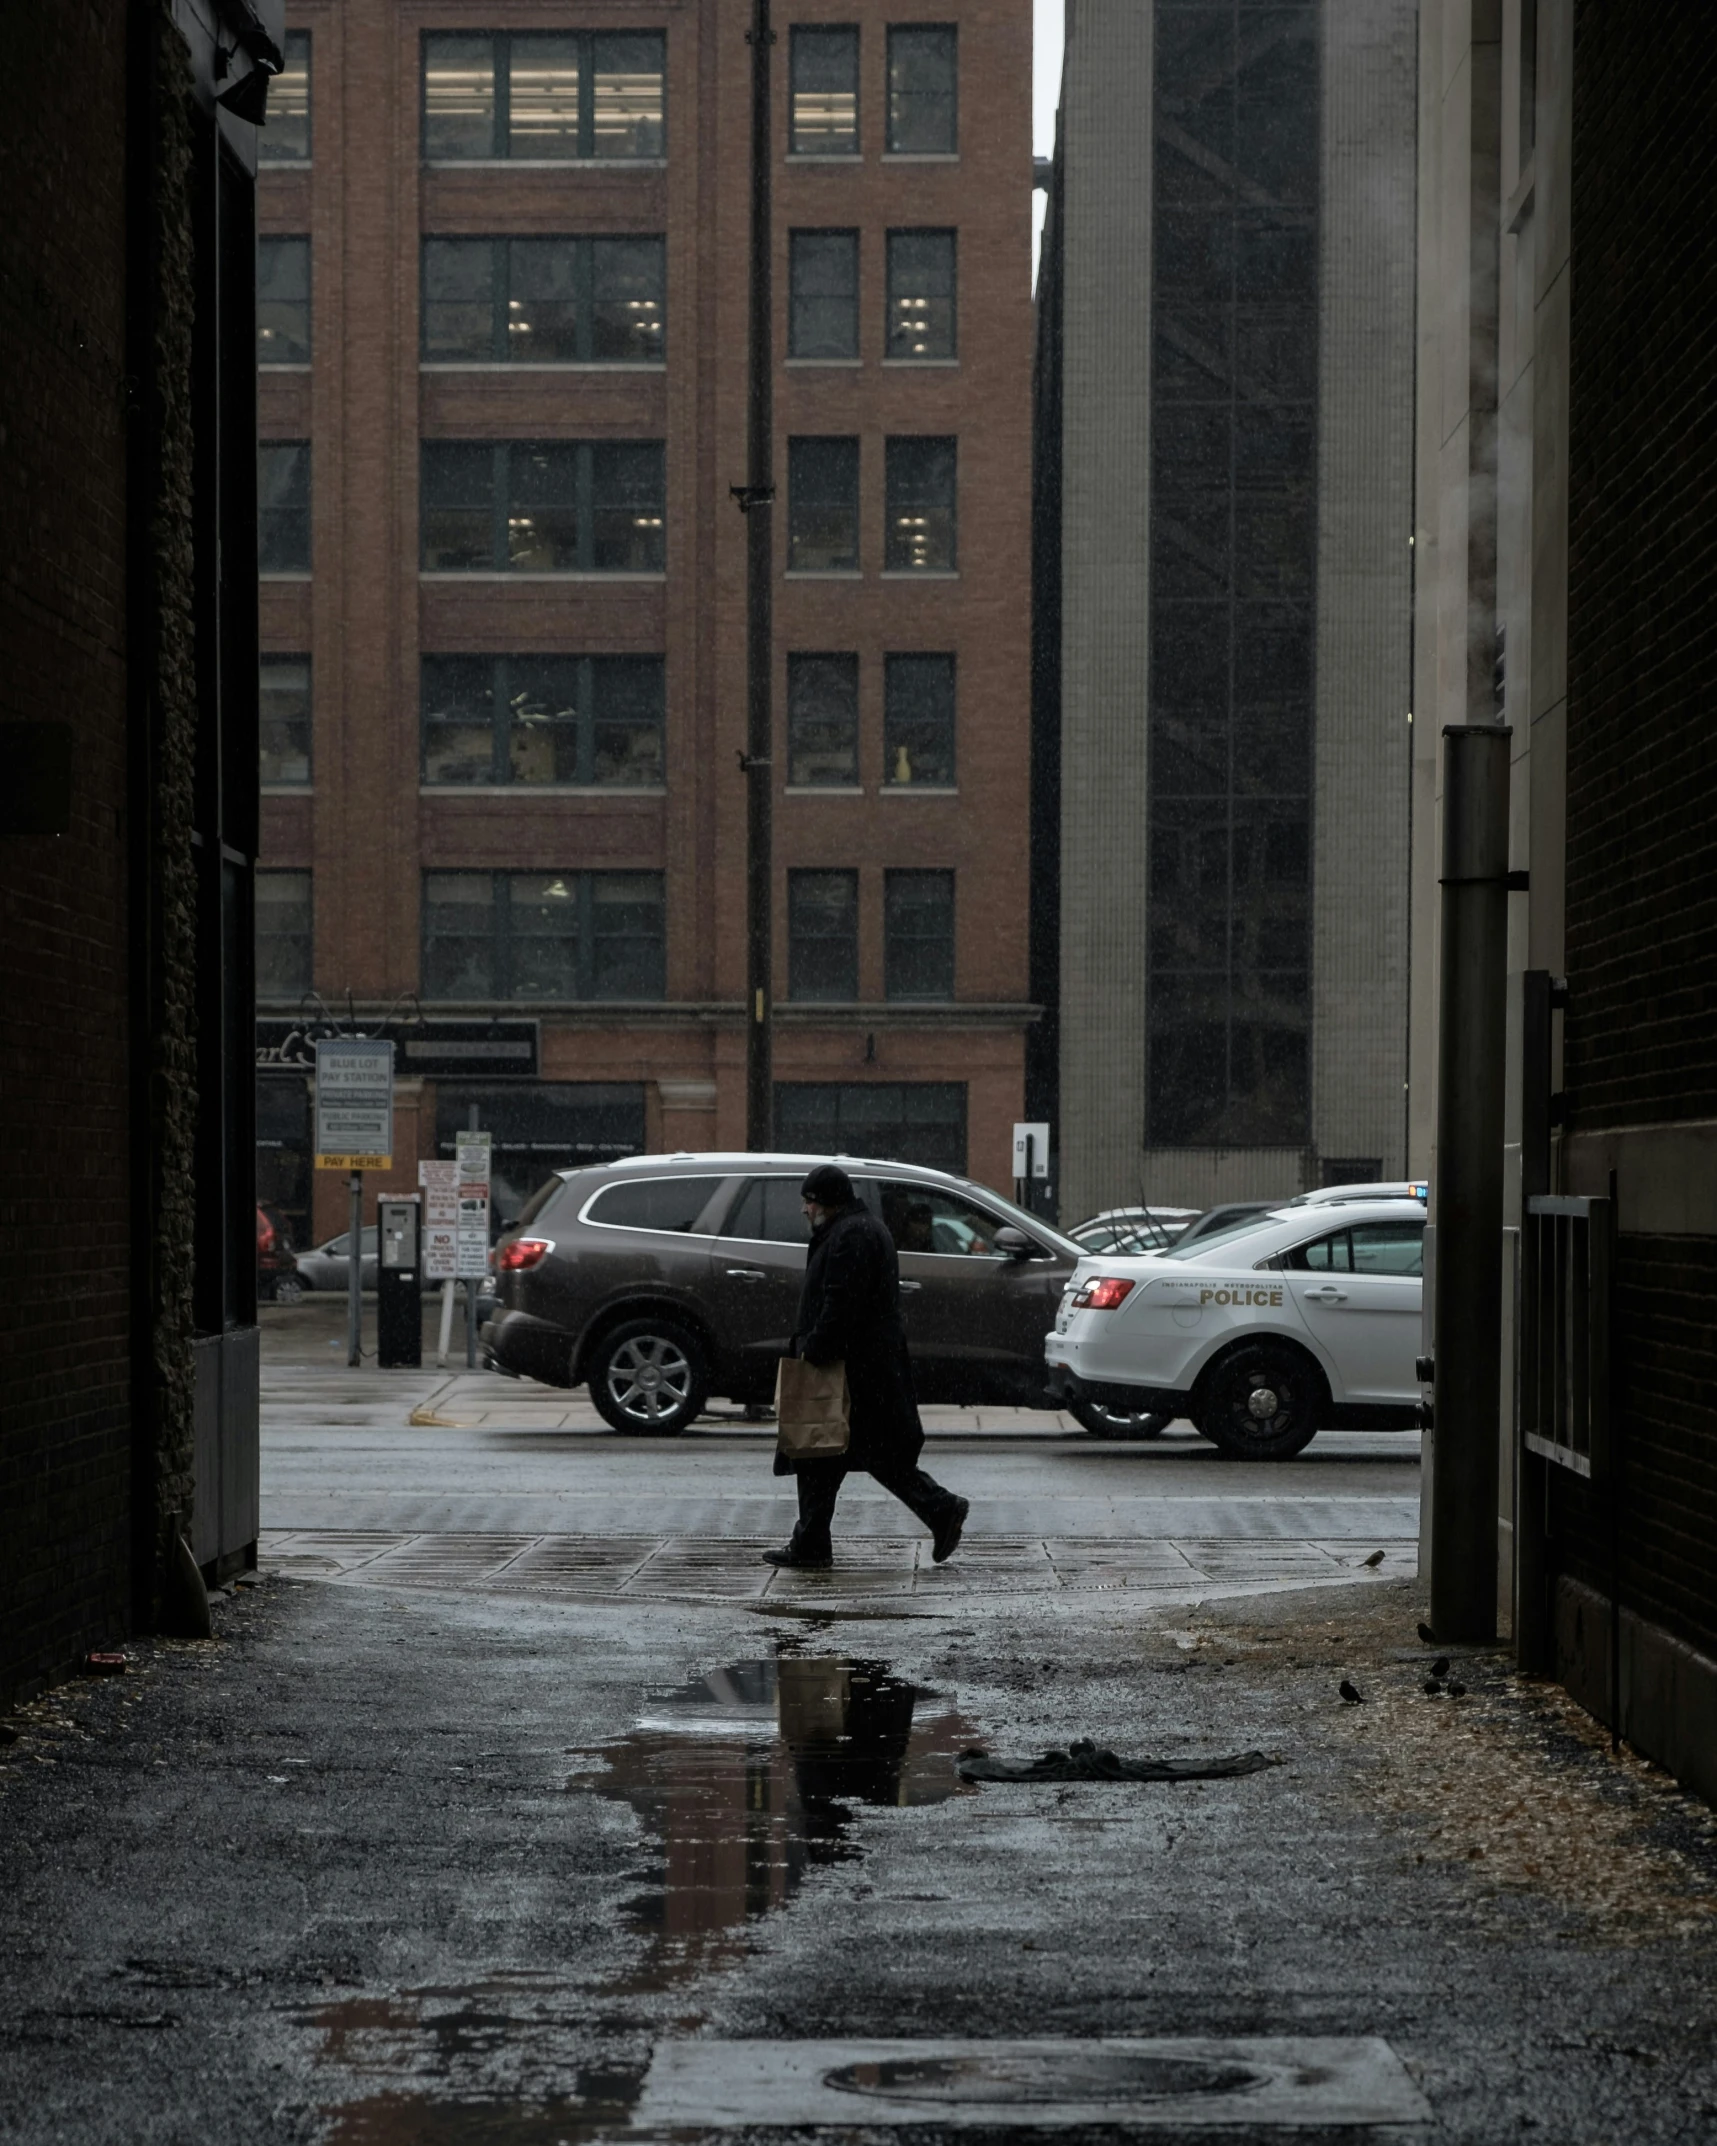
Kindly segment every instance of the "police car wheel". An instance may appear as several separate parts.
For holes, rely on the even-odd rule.
[[[1199,1416],[1199,1430],[1229,1457],[1250,1460],[1285,1460],[1301,1452],[1316,1433],[1324,1401],[1322,1379],[1314,1367],[1294,1350],[1264,1344],[1241,1350],[1216,1367],[1210,1375]]]
[[[1117,1409],[1087,1398],[1079,1398],[1068,1402],[1068,1410],[1089,1434],[1096,1437],[1119,1439],[1155,1439],[1173,1419],[1167,1415]]]

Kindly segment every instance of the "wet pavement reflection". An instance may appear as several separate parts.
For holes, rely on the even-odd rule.
[[[604,1765],[575,1776],[570,1786],[631,1804],[659,1843],[661,1861],[643,1872],[647,1888],[626,1904],[628,1923],[649,1940],[646,1953],[621,1988],[658,1991],[695,1976],[744,1948],[746,1925],[787,1903],[810,1870],[855,1856],[851,1806],[925,1806],[970,1792],[955,1773],[955,1756],[973,1744],[975,1732],[943,1696],[897,1677],[881,1662],[784,1652],[715,1671],[654,1702],[631,1733],[599,1752]]]
[[[580,1754],[566,1791],[626,1803],[643,1822],[649,1859],[628,1874],[640,1887],[622,1906],[625,1927],[643,1942],[629,1965],[597,1984],[578,1987],[559,1976],[497,1972],[465,1986],[428,1986],[335,2001],[302,2016],[323,2038],[317,2061],[333,2071],[377,2081],[379,2090],[326,2109],[332,2146],[444,2146],[496,2139],[527,2146],[590,2140],[624,2127],[648,2058],[579,2069],[569,2045],[646,2024],[614,2018],[612,2000],[670,1992],[745,1953],[752,1925],[789,1902],[811,1873],[862,1853],[853,1822],[858,1807],[912,1808],[975,1792],[957,1776],[955,1758],[979,1739],[947,1697],[895,1675],[885,1662],[818,1655],[785,1645],[779,1654],[738,1662],[648,1699],[631,1731]],[[532,2076],[564,2082],[565,2092],[521,2099],[516,2082]]]

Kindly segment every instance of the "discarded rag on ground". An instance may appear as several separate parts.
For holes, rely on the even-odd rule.
[[[1033,1760],[1013,1761],[996,1758],[976,1749],[961,1754],[956,1764],[961,1777],[969,1781],[1020,1782],[1126,1781],[1135,1782],[1169,1782],[1238,1777],[1273,1766],[1280,1761],[1257,1750],[1206,1758],[1125,1760],[1087,1740],[1073,1742],[1066,1750],[1052,1750]]]

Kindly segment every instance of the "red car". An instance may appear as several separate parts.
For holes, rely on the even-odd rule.
[[[257,1276],[259,1300],[295,1305],[303,1295],[303,1286],[297,1274],[296,1258],[284,1220],[271,1214],[259,1204],[256,1209],[257,1237]]]

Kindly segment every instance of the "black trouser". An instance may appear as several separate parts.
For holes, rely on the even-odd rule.
[[[843,1457],[797,1462],[795,1470],[798,1488],[799,1517],[790,1545],[796,1555],[824,1558],[831,1554],[831,1524],[840,1488],[852,1465]],[[956,1496],[913,1463],[885,1460],[869,1464],[857,1472],[868,1472],[934,1533],[956,1503]]]

